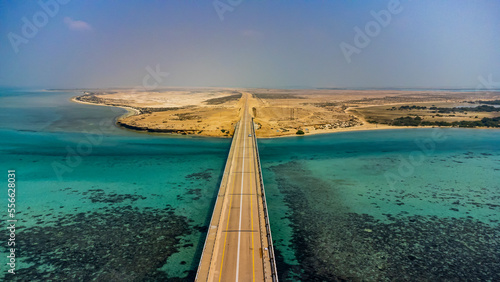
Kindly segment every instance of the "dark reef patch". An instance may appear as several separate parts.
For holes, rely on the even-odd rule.
[[[194,189],[188,189],[186,193],[186,195],[193,195],[193,200],[199,200],[201,197],[202,196],[201,189],[197,188],[196,189],[192,188]]]
[[[350,212],[335,195],[335,189],[329,184],[310,176],[310,172],[303,168],[300,162],[294,161],[271,167],[279,190],[284,196],[285,202],[292,213],[287,216],[293,229],[292,244],[299,266],[285,264],[277,251],[277,260],[280,279],[284,281],[295,281],[299,279],[303,281],[500,281],[500,226],[493,227],[485,223],[468,218],[442,218],[434,216],[395,216],[388,214],[391,223],[384,223],[367,214],[358,214]]]
[[[28,228],[18,229],[18,236],[21,243],[18,249],[18,256],[31,266],[26,268],[18,269],[15,276],[4,277],[3,282],[7,278],[17,281],[133,281],[173,281],[194,280],[194,271],[187,272],[187,278],[168,277],[168,274],[159,270],[171,255],[177,252],[182,245],[181,237],[191,234],[196,228],[190,226],[191,221],[183,216],[176,215],[173,209],[168,206],[162,209],[148,208],[140,209],[129,206],[91,212],[62,216],[53,226],[36,226]]]
[[[205,171],[190,174],[185,177],[187,179],[193,179],[199,180],[201,179],[209,181],[212,177],[212,173],[210,172],[214,170],[212,169],[205,169],[207,170],[203,170]]]
[[[105,193],[102,189],[91,189],[87,192],[91,194],[86,198],[91,199],[92,203],[121,203],[127,200],[131,201],[129,202],[134,202],[138,200],[143,200],[148,199],[145,197],[140,195],[132,194],[126,194],[108,193],[110,194]]]

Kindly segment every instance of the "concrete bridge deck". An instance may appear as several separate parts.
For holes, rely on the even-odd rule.
[[[236,126],[230,150],[210,224],[201,260],[197,272],[196,281],[278,281],[276,271],[275,261],[264,190],[253,121],[248,110],[248,94],[244,94],[245,104],[242,110],[240,122]]]

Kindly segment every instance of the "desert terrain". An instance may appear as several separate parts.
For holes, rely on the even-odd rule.
[[[307,89],[295,89],[291,90],[275,89],[203,88],[166,88],[153,91],[142,91],[134,89],[115,89],[85,90],[82,95],[72,98],[76,102],[123,107],[129,109],[130,113],[118,119],[118,125],[133,130],[162,133],[224,137],[232,136],[235,124],[239,121],[245,97],[248,97],[249,109],[257,126],[256,133],[258,137],[268,137],[291,136],[355,130],[367,130],[423,126],[444,126],[483,127],[484,118],[492,119],[500,117],[500,109],[496,101],[500,101],[500,92],[412,91],[390,90]]]

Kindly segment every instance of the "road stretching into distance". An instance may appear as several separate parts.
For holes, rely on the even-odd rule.
[[[229,154],[209,227],[205,244],[196,277],[196,281],[278,281],[277,277],[271,236],[268,219],[259,158],[253,122],[248,110],[248,100],[249,94],[244,93],[242,97],[245,102],[241,113],[240,108],[240,121],[236,126]]]

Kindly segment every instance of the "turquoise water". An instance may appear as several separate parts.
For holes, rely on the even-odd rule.
[[[161,280],[192,279],[196,270],[213,204],[229,147],[229,139],[172,137],[134,133],[117,128],[112,120],[126,111],[121,109],[75,104],[67,100],[75,94],[68,92],[3,92],[0,105],[1,121],[0,138],[1,170],[15,169],[17,173],[16,207],[17,213],[17,276],[5,276],[4,279],[31,280],[90,280],[96,278],[102,281]],[[6,254],[6,244],[2,244],[2,254]],[[2,255],[1,263],[5,266],[6,258]],[[2,232],[5,239],[9,235]]]
[[[278,268],[281,280],[329,281],[338,279],[376,281],[457,281],[466,280],[499,281],[500,262],[500,130],[433,129],[369,131],[292,138],[259,140],[259,145],[274,240],[278,256]]]
[[[26,131],[63,132],[81,132],[102,133],[124,135],[126,132],[114,126],[112,122],[115,118],[127,112],[120,108],[78,104],[70,101],[71,97],[82,94],[64,91],[54,91],[11,89],[8,90],[0,88],[0,128]]]
[[[500,258],[500,130],[442,129],[367,131],[301,137],[259,140],[272,230],[278,259],[278,269],[281,281],[329,281],[341,279],[359,281],[428,281],[499,280]],[[116,108],[74,104],[68,99],[76,93],[9,89],[0,91],[0,170],[16,169],[17,173],[16,207],[17,211],[17,280],[177,281],[193,280],[230,143],[228,139],[165,136],[131,132],[115,127],[114,120],[126,110]],[[6,244],[2,243],[0,249],[5,254]],[[5,266],[6,258],[2,255],[0,263]]]

